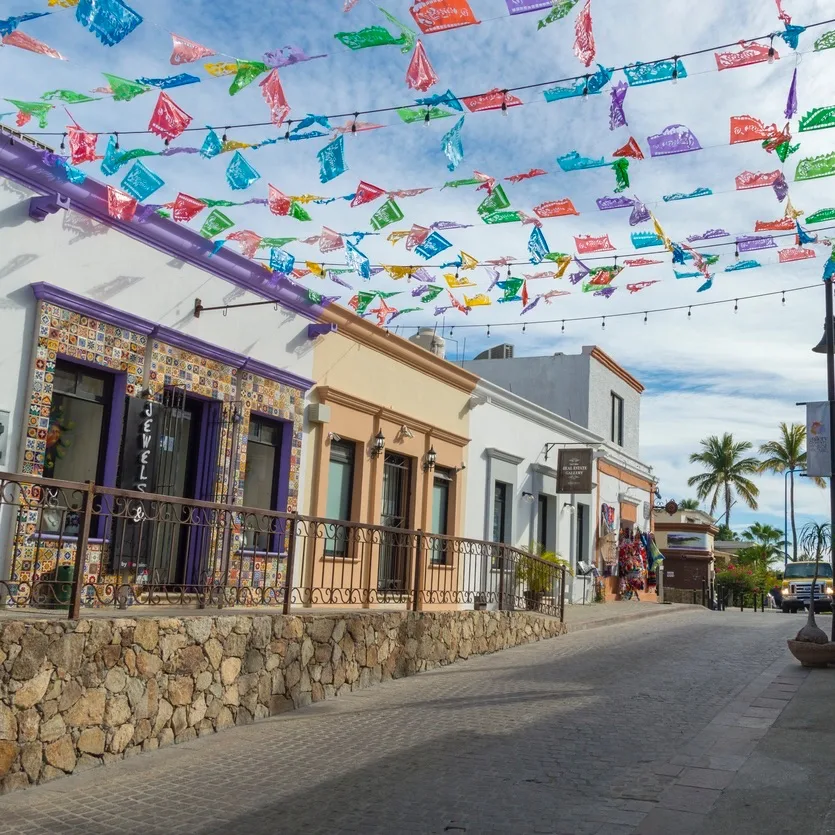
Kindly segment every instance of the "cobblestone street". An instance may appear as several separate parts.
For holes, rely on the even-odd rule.
[[[784,639],[798,628],[798,619],[773,613],[713,613],[698,609],[594,629],[468,661],[387,684],[251,726],[238,728],[0,799],[3,833],[126,833],[212,835],[223,833],[555,833],[569,835],[624,835],[631,832],[686,832],[688,828],[654,828],[646,823],[663,793],[679,789],[673,785],[690,757],[713,754],[711,769],[751,753],[757,740],[757,721],[730,728],[707,752],[703,731],[742,691],[773,668],[790,663]]]

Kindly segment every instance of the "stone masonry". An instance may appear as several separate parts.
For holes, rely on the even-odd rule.
[[[10,621],[0,624],[0,790],[7,792],[231,727],[246,724],[391,679],[410,675],[467,658],[556,636],[566,631],[563,623],[523,612],[423,612],[349,613],[336,616],[226,615],[211,617]]]

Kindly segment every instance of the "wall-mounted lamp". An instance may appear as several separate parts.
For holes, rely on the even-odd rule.
[[[535,497],[532,493],[525,491],[522,492],[522,499],[528,502],[533,502],[535,498]]]
[[[576,513],[576,507],[572,504],[568,502],[564,502],[563,507],[562,505],[562,510],[571,513]]]
[[[337,433],[333,432],[329,432],[327,437],[330,441],[335,442],[341,442],[342,438]]]
[[[459,466],[454,468],[452,471],[455,475],[456,474],[466,469],[466,464],[462,462]]]
[[[385,448],[385,437],[381,429],[373,440],[371,451],[371,456],[375,458],[384,452]]]
[[[437,455],[433,447],[430,448],[425,455],[425,458],[423,466],[424,471],[430,471],[435,469],[436,463]]]

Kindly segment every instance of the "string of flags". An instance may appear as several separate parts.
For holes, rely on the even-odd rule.
[[[481,198],[476,211],[483,224],[519,223],[529,227],[526,261],[509,257],[483,262],[461,250],[455,259],[436,266],[430,262],[455,247],[448,233],[472,226],[448,220],[385,232],[405,218],[399,201],[440,186],[390,191],[364,181],[344,196],[286,195],[263,178],[248,153],[284,141],[326,139],[317,152],[320,184],[331,183],[349,170],[344,136],[387,127],[358,118],[382,112],[394,112],[404,124],[454,117],[440,144],[450,173],[465,161],[467,117],[477,112],[504,112],[525,104],[515,91],[540,88],[546,103],[609,93],[609,130],[629,129],[630,89],[688,78],[686,55],[614,68],[597,62],[591,0],[506,0],[509,16],[543,11],[538,30],[574,14],[574,53],[588,72],[569,79],[460,97],[451,92],[428,94],[441,80],[430,58],[430,35],[479,23],[467,0],[413,0],[408,25],[380,8],[385,25],[336,34],[334,38],[353,51],[392,44],[409,56],[405,84],[424,96],[405,106],[357,112],[343,124],[333,124],[338,117],[310,114],[294,120],[278,69],[322,57],[293,46],[269,52],[260,60],[206,60],[229,58],[204,45],[173,34],[170,62],[179,72],[163,77],[124,78],[104,72],[106,86],[88,91],[58,89],[45,92],[37,102],[10,98],[19,128],[35,122],[45,131],[55,110],[104,100],[129,101],[152,92],[156,100],[146,131],[88,132],[71,116],[62,136],[61,153],[44,153],[44,160],[73,183],[88,176],[80,166],[99,163],[105,177],[121,176],[119,186],[107,186],[108,212],[119,222],[143,223],[159,215],[186,224],[200,217],[200,234],[212,243],[212,254],[233,243],[244,257],[264,261],[266,282],[323,277],[352,292],[347,302],[359,315],[376,316],[380,325],[435,303],[435,316],[454,310],[466,315],[477,306],[520,303],[521,315],[574,291],[610,299],[619,287],[633,295],[665,279],[650,279],[614,284],[622,272],[673,263],[673,280],[698,279],[698,293],[712,288],[720,256],[704,250],[717,246],[734,246],[735,259],[723,273],[764,267],[759,250],[776,249],[777,264],[817,258],[816,244],[831,245],[806,227],[835,218],[835,209],[823,208],[806,217],[804,227],[791,200],[784,168],[775,164],[735,176],[734,191],[768,188],[785,207],[784,217],[757,221],[753,234],[732,235],[717,228],[675,242],[665,232],[653,211],[670,202],[716,195],[707,184],[644,202],[632,194],[630,162],[702,151],[703,145],[691,127],[673,123],[639,141],[632,135],[608,157],[572,150],[557,157],[554,171],[534,168],[499,179],[476,171],[471,178],[446,181],[440,189],[474,186]],[[540,203],[530,214],[513,208],[504,187],[547,175],[610,168],[613,194],[596,199],[597,211],[629,210],[630,228],[651,224],[652,231],[632,230],[629,240],[636,255],[617,255],[616,233],[573,236],[574,254],[550,250],[542,220],[580,214],[571,198],[561,196]],[[270,125],[284,131],[254,144],[228,138],[228,132],[202,125],[175,102],[177,88],[202,82],[206,78],[231,78],[230,96],[257,83]],[[143,23],[142,15],[121,0],[49,0],[50,11],[33,12],[0,21],[1,43],[64,61],[64,56],[20,29],[60,8],[74,9],[75,20],[106,46],[118,46]],[[370,229],[340,232],[324,227],[318,236],[275,238],[241,228],[223,210],[234,206],[263,205],[273,215],[310,223],[309,207],[339,200],[356,207],[380,201],[369,222]],[[185,153],[206,160],[228,153],[224,179],[231,190],[260,195],[237,201],[193,197],[182,192],[162,205],[148,202],[167,185],[144,158]],[[793,71],[786,101],[784,127],[745,115],[731,117],[730,145],[755,142],[782,164],[800,149],[790,126],[799,113],[798,68]],[[775,0],[782,31],[713,50],[717,72],[781,60],[775,41],[797,51],[803,32],[834,21],[798,26]],[[367,235],[382,235],[421,258],[424,266],[372,264],[361,244]],[[389,301],[405,291],[356,290],[342,275],[354,275],[365,283],[381,273],[408,282],[416,308]],[[800,158],[793,173],[796,183],[835,175],[835,152]],[[796,134],[835,127],[835,106],[823,105],[798,116]],[[318,247],[320,253],[338,252],[345,259],[336,266],[301,260],[286,248],[294,243]],[[151,133],[164,142],[163,150],[123,149],[119,137],[132,133]],[[200,147],[173,146],[186,132],[206,131]],[[536,289],[537,279],[564,279],[575,289]],[[835,29],[816,38],[814,52],[835,48]],[[472,278],[475,268],[484,266],[490,281],[487,287]],[[311,302],[339,301],[309,289]],[[179,69],[202,61],[205,75]],[[793,246],[779,247],[780,237],[794,237]],[[108,137],[104,156],[98,154],[99,139]],[[535,271],[510,270],[525,263]],[[659,246],[667,257],[653,258]],[[592,267],[605,258],[615,263]],[[345,0],[346,13],[357,3]]]

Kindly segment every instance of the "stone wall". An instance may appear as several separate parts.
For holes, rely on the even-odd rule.
[[[0,791],[10,791],[238,725],[242,725],[377,683],[486,653],[563,634],[565,627],[556,620],[524,613],[468,612],[424,613],[354,613],[337,616],[225,615],[214,617],[107,619],[93,618],[79,621],[15,620],[0,622]]]

